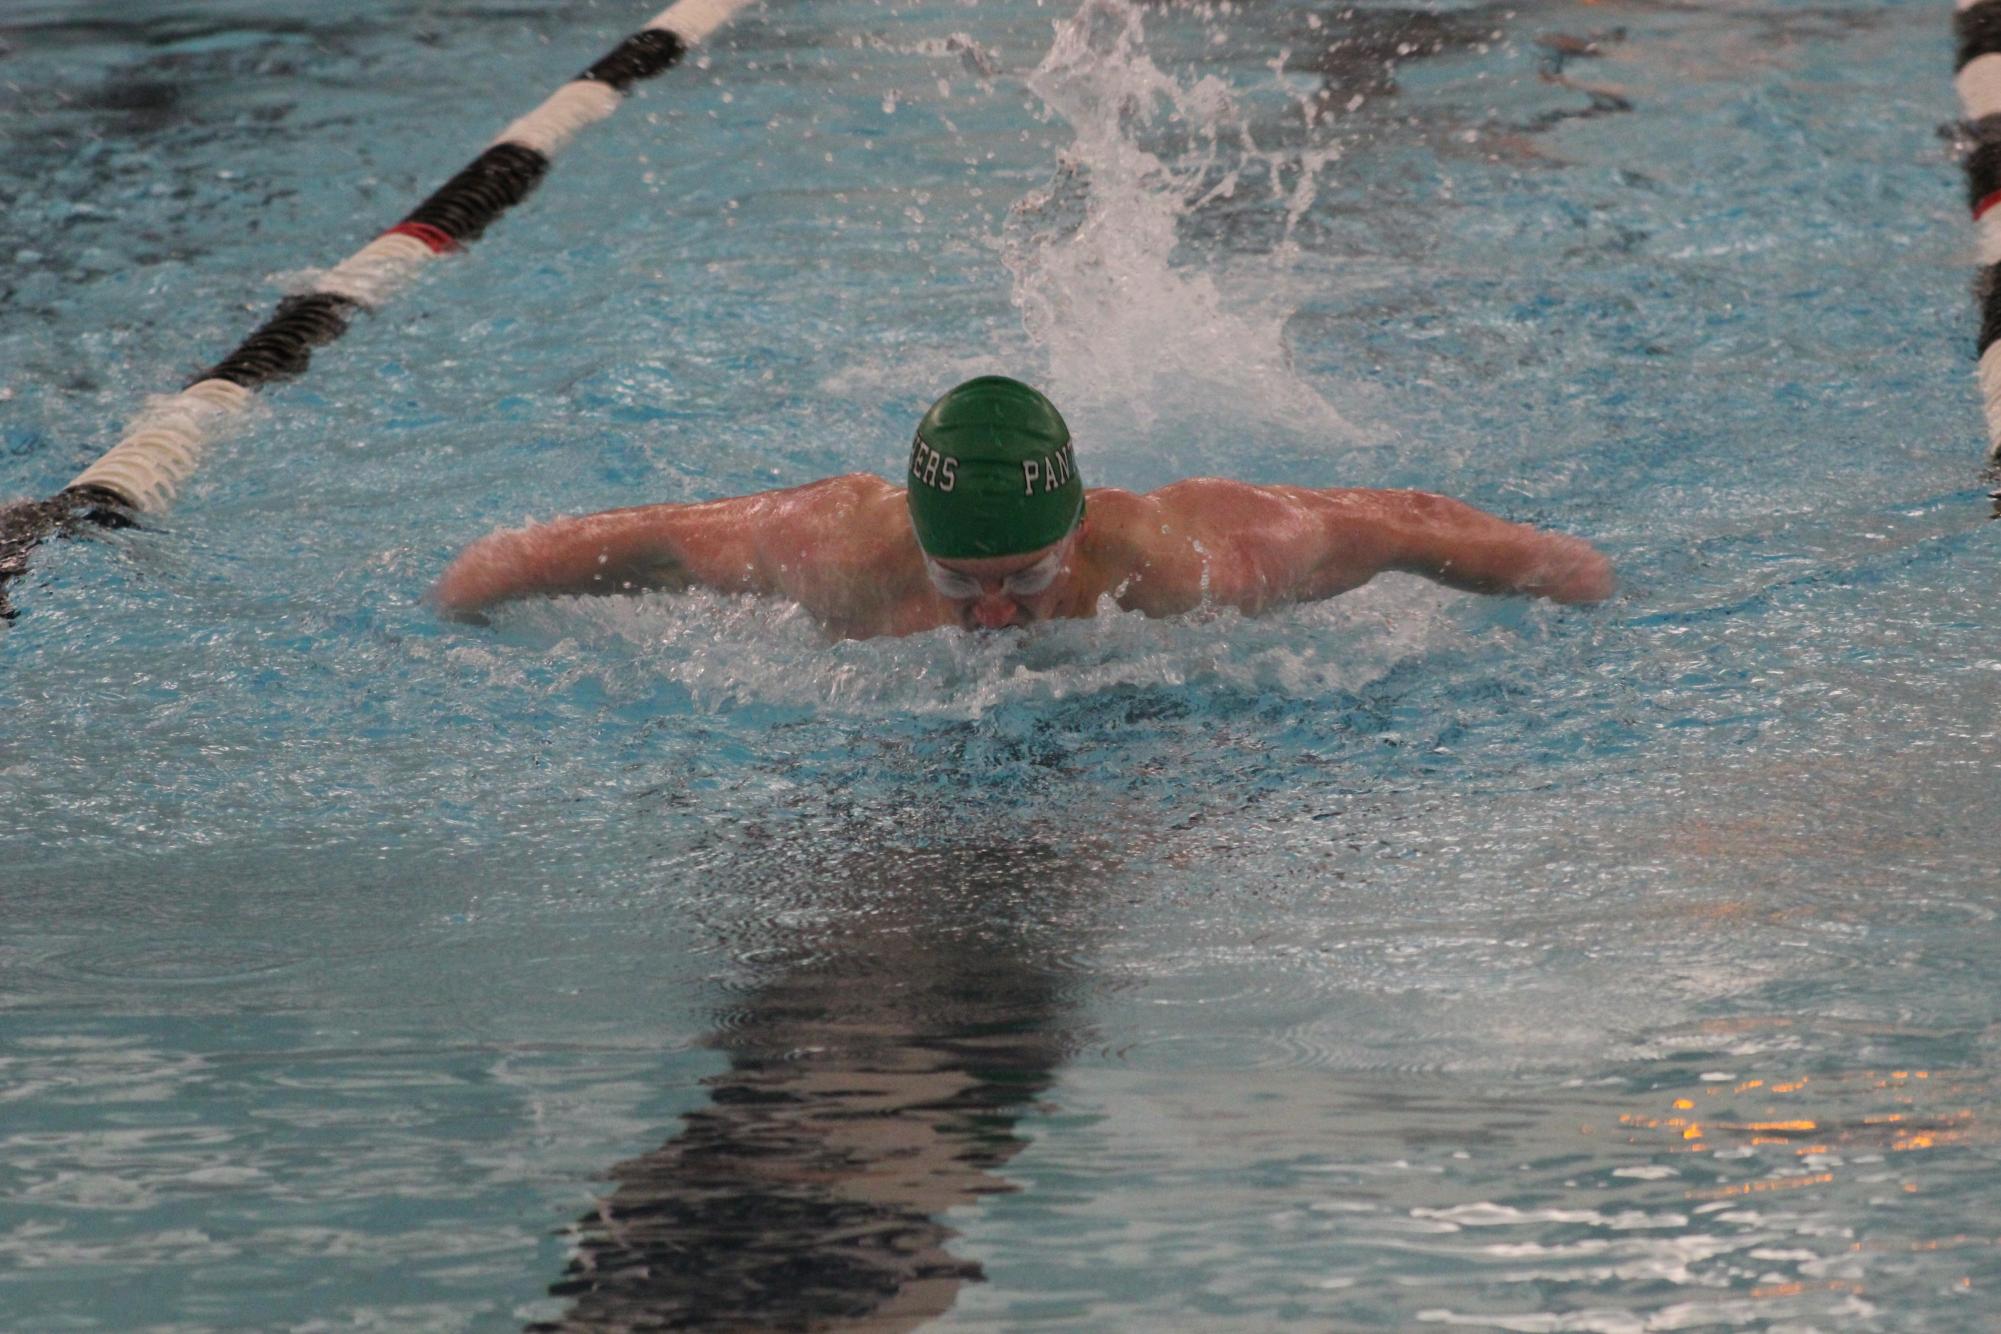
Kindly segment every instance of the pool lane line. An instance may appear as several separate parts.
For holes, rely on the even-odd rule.
[[[2001,466],[2001,0],[1957,0],[1953,26],[1956,40],[1955,83],[1964,118],[1962,134],[1967,146],[1963,156],[1970,209],[1977,228],[1980,270],[1974,287],[1981,318],[1978,340],[1978,378],[1988,436],[1987,462]]]
[[[118,442],[52,498],[0,508],[0,617],[12,617],[5,586],[26,570],[28,554],[41,540],[92,526],[129,527],[137,514],[164,510],[210,446],[247,410],[257,389],[305,372],[313,349],[339,339],[357,311],[373,311],[411,283],[427,263],[465,248],[538,185],[557,155],[583,128],[614,113],[634,84],[665,72],[754,0],[678,0],[535,108],[506,127],[479,156],[402,219],[318,279],[310,292],[283,297],[274,313],[226,357],[194,377],[178,394],[154,399],[129,422]]]

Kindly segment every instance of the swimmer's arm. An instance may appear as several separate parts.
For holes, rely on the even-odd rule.
[[[1579,539],[1501,520],[1460,502],[1423,492],[1257,486],[1223,479],[1192,479],[1163,488],[1142,499],[1142,520],[1130,526],[1140,558],[1121,604],[1153,615],[1174,614],[1206,603],[1255,612],[1288,603],[1328,598],[1361,586],[1385,570],[1407,571],[1468,591],[1540,595],[1567,602],[1593,601],[1609,596],[1615,584],[1606,558]]]
[[[1610,597],[1617,585],[1609,560],[1589,543],[1574,536],[1505,520],[1455,500],[1424,491],[1314,491],[1327,516],[1331,566],[1352,565],[1337,580],[1367,568],[1370,575],[1385,569],[1418,574],[1452,588],[1479,593],[1539,596],[1563,603],[1595,602]]]
[[[730,593],[789,593],[800,562],[794,558],[852,503],[851,493],[866,486],[887,487],[878,478],[833,478],[806,486],[694,504],[663,504],[626,508],[497,531],[470,544],[450,565],[431,591],[431,600],[449,617],[474,620],[480,611],[506,601],[545,595],[601,595],[702,586]]]
[[[574,594],[600,595],[688,585],[679,532],[686,525],[682,506],[658,505],[613,510],[496,531],[468,545],[445,571],[431,591],[431,600],[447,616],[469,619],[493,605],[534,596]]]

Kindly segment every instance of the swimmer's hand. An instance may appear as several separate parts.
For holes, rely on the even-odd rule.
[[[1609,560],[1586,541],[1566,534],[1547,532],[1537,532],[1544,550],[1519,587],[1519,591],[1568,604],[1599,602],[1609,598],[1617,588],[1617,581]]]
[[[477,540],[465,548],[430,589],[426,599],[447,619],[465,624],[487,624],[489,619],[480,613],[482,609],[528,592],[527,566],[532,558],[520,530],[502,530]]]

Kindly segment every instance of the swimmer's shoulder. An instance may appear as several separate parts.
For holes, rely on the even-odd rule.
[[[739,504],[748,502],[754,510],[782,523],[798,540],[832,550],[869,545],[869,538],[883,530],[887,518],[902,514],[903,490],[870,473],[848,473],[746,497]]]
[[[1177,480],[1143,494],[1116,488],[1094,488],[1087,492],[1087,521],[1093,529],[1094,541],[1108,551],[1142,552],[1161,546],[1163,539],[1186,530],[1192,521],[1227,516],[1260,489],[1227,478],[1195,477]]]
[[[1147,571],[1174,579],[1199,579],[1207,565],[1203,543],[1284,522],[1290,516],[1290,503],[1272,490],[1227,478],[1195,477],[1174,481],[1142,495],[1110,487],[1087,492],[1087,545],[1100,569],[1114,573]]]
[[[759,550],[764,563],[784,574],[788,592],[804,570],[836,575],[886,559],[898,526],[907,530],[901,490],[872,474],[852,473],[695,506],[720,530],[750,538]]]
[[[1083,530],[1080,539],[1086,561],[1104,579],[1115,584],[1146,563],[1159,527],[1158,508],[1151,497],[1111,486],[1087,489]]]
[[[879,510],[891,504],[902,504],[905,490],[872,473],[853,472],[833,476],[766,494],[793,499],[844,517],[851,517],[861,512]]]
[[[852,579],[870,574],[921,579],[921,563],[907,511],[905,489],[870,473],[850,473],[808,484],[819,522],[818,558],[843,577]]]
[[[1295,527],[1313,515],[1358,509],[1354,498],[1368,493],[1249,482],[1225,477],[1195,476],[1168,483],[1143,496],[1151,531],[1193,540],[1245,540]]]
[[[1086,491],[1085,511],[1087,524],[1107,539],[1140,528],[1156,507],[1153,497],[1114,487],[1092,487]]]

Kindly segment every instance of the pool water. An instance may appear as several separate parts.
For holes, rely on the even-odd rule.
[[[1951,145],[1950,24],[1937,5],[872,3],[773,0],[576,143],[530,202],[278,389],[157,523],[40,551],[0,658],[0,1322],[26,1329],[1015,1328],[1981,1329],[2001,1284],[2000,543],[1980,479],[1970,242]],[[326,9],[180,0],[144,8],[17,0],[0,23],[0,495],[49,495],[99,453],[140,403],[228,351],[275,301],[397,218],[510,120],[649,16],[608,2],[365,0]],[[1195,472],[1315,485],[1423,486],[1600,542],[1625,586],[1594,609],[1466,597],[1403,577],[1267,618],[1106,616],[1031,633],[832,643],[790,608],[705,594],[523,604],[481,629],[440,623],[420,597],[456,549],[494,526],[648,500],[696,500],[860,469],[896,477],[916,414],[947,384],[989,370],[1043,383],[1069,416],[1087,482],[1144,489]]]

